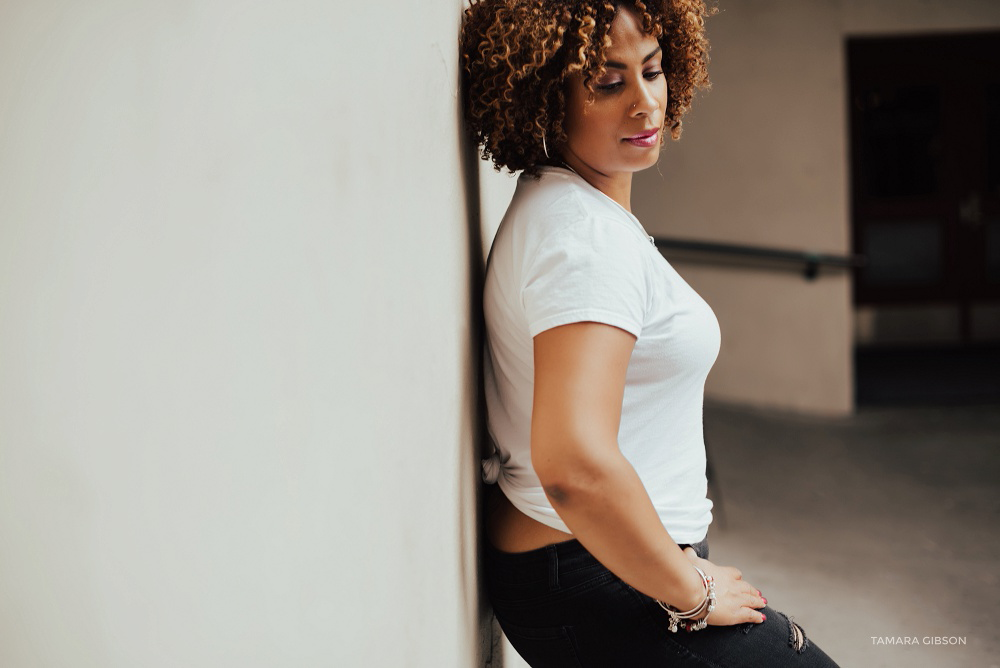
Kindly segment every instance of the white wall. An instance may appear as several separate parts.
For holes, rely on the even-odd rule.
[[[491,162],[478,160],[478,169],[483,257],[486,261],[494,237],[516,187],[519,173],[512,175],[505,170],[496,173]],[[496,624],[496,632],[499,636],[498,642],[503,668],[528,668],[527,664],[510,644]]]
[[[458,141],[456,37],[461,3],[398,3],[394,11],[366,3],[109,0],[12,0],[0,4],[0,604],[0,664],[6,668],[89,667],[469,666],[478,664],[481,611],[476,584],[475,369],[479,353],[470,338],[470,241]]]

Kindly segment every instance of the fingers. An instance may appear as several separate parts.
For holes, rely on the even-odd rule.
[[[767,617],[763,606],[759,605],[760,598],[750,601],[738,601],[731,598],[725,602],[720,602],[716,608],[707,618],[708,623],[712,625],[720,625],[724,626],[737,624],[752,623],[758,624],[764,622]]]
[[[729,624],[749,623],[762,624],[766,619],[766,614],[763,610],[767,604],[767,600],[761,594],[759,590],[743,580],[733,580],[729,591],[720,596],[720,604],[723,609],[727,608],[731,611]]]
[[[757,588],[744,581],[740,581],[744,586],[742,590],[745,594],[746,606],[754,608],[762,608],[767,604],[767,600]]]
[[[758,623],[763,623],[766,619],[766,614],[758,610],[767,606],[767,600],[762,596],[760,591],[748,583],[743,582],[747,586],[745,597],[744,610],[747,617],[747,621]]]

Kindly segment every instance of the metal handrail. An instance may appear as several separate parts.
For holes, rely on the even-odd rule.
[[[789,265],[801,265],[804,278],[811,280],[816,278],[821,267],[827,267],[839,270],[848,270],[866,265],[866,257],[859,255],[836,255],[824,253],[742,245],[661,237],[653,237],[654,244],[660,249],[676,250],[766,261]]]

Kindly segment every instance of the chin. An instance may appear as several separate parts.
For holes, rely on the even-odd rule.
[[[623,155],[620,163],[624,171],[628,171],[632,172],[641,171],[649,168],[655,166],[659,159],[660,153],[662,149],[662,143],[646,149],[641,153],[634,152],[636,150],[628,147],[630,154]]]
[[[631,162],[629,171],[636,172],[651,168],[656,165],[659,159],[660,148],[657,146],[655,150],[651,149],[649,155],[630,161]]]
[[[640,169],[641,170],[647,169],[651,168],[655,166],[659,160],[660,148],[659,150],[659,146],[650,158]]]

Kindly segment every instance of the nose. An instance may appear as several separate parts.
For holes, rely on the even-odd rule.
[[[660,105],[655,90],[656,81],[648,81],[643,79],[637,89],[636,95],[630,108],[630,116],[635,117],[643,115],[649,115],[658,110]]]

